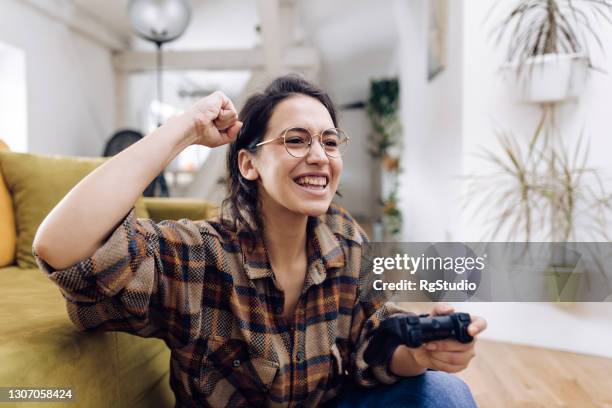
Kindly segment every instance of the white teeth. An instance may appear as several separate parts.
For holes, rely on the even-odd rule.
[[[296,184],[297,183],[301,185],[316,186],[324,187],[327,185],[327,181],[326,177],[318,176],[303,176],[305,177],[300,177],[296,179],[295,178]]]

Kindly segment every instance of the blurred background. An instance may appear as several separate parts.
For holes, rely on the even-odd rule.
[[[342,202],[375,240],[421,241],[548,240],[609,240],[611,154],[610,111],[612,104],[612,12],[606,2],[575,1],[577,12],[568,1],[416,0],[186,0],[188,15],[182,34],[160,45],[137,32],[138,24],[149,24],[144,15],[129,16],[129,0],[2,0],[0,7],[0,136],[13,151],[78,156],[113,154],[132,140],[123,133],[109,153],[111,136],[127,129],[146,135],[162,122],[215,90],[223,90],[239,108],[248,96],[282,73],[297,72],[325,88],[340,109],[340,125],[351,137],[341,182]],[[612,308],[609,303],[531,304],[508,303],[458,304],[458,308],[487,317],[490,327],[483,337],[500,342],[599,356],[596,366],[612,370]],[[153,189],[150,194],[202,198],[218,204],[224,195],[225,150],[190,147],[174,160],[158,181],[166,186]],[[560,356],[552,354],[541,365],[547,369]],[[525,17],[520,21],[511,17],[513,9]],[[601,397],[612,405],[612,396]]]

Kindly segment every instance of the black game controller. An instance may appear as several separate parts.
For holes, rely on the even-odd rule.
[[[472,320],[468,313],[454,313],[449,315],[436,316],[422,315],[400,315],[390,317],[382,321],[378,328],[374,333],[364,354],[365,363],[377,365],[388,362],[397,346],[404,344],[409,347],[416,348],[429,341],[452,338],[462,343],[470,343],[474,338],[468,334],[467,329]]]

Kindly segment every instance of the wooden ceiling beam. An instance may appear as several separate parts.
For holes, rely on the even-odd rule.
[[[261,49],[255,48],[247,49],[209,50],[165,51],[163,55],[163,62],[164,70],[257,70],[266,68],[266,53]],[[116,70],[123,72],[134,72],[154,70],[156,66],[156,51],[122,51],[115,54],[113,61]],[[291,70],[303,71],[319,68],[319,55],[313,47],[288,47],[281,56],[281,64]]]

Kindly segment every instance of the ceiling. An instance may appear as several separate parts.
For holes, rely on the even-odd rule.
[[[131,31],[130,29],[126,11],[127,9],[128,0],[108,0],[104,1],[94,0],[72,0],[72,2],[78,6],[80,10],[97,19],[101,23],[115,33],[125,37],[129,36]]]
[[[322,60],[322,77],[324,84],[330,91],[339,105],[362,101],[367,97],[370,78],[396,75],[396,61],[397,33],[392,1],[356,0],[299,0],[298,5],[299,15],[304,28],[306,38],[319,50]]]
[[[295,2],[299,19],[303,28],[305,43],[315,46],[319,50],[322,62],[322,81],[339,103],[348,103],[365,99],[370,78],[395,74],[395,50],[397,38],[392,2],[388,1],[360,0],[282,0]],[[190,0],[193,10],[192,22],[181,39],[167,45],[167,49],[253,48],[258,39],[254,29],[259,20],[257,13],[257,0]],[[132,37],[126,11],[128,0],[72,0],[80,9],[93,17],[112,31],[124,37]],[[141,41],[132,41],[135,48],[145,48],[151,46]]]

